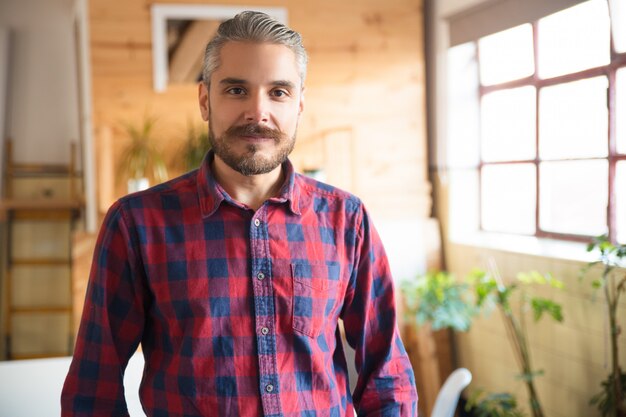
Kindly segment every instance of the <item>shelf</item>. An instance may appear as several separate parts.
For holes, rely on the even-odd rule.
[[[0,221],[7,222],[6,233],[7,246],[2,249],[6,267],[6,289],[3,302],[6,307],[4,332],[7,359],[23,359],[62,356],[67,356],[72,351],[73,337],[71,331],[73,312],[71,288],[72,261],[71,256],[71,234],[84,206],[84,199],[81,195],[80,186],[83,173],[76,171],[76,145],[70,146],[70,162],[66,164],[44,163],[14,163],[12,151],[12,143],[9,139],[6,143],[6,165],[4,175],[4,194],[0,200]],[[20,351],[32,351],[32,345],[13,346],[13,336],[28,328],[30,323],[38,320],[36,313],[47,319],[52,315],[67,321],[70,330],[67,351],[60,352],[58,347],[48,346],[51,351],[43,353],[20,353]],[[59,288],[47,278],[62,276],[68,273],[69,283],[67,293],[70,299],[56,297],[50,292],[51,288]],[[46,256],[38,255],[36,248],[56,246],[60,239],[67,239],[67,245],[63,241],[61,248],[66,248],[56,256],[54,252]],[[54,270],[54,274],[41,274],[41,270],[34,270],[25,267],[64,267],[68,270]],[[32,297],[24,286],[29,284],[33,278],[37,278],[37,297]],[[43,338],[48,338],[54,330],[43,323],[37,327]],[[20,251],[12,249],[19,239],[30,239],[16,246]],[[62,228],[48,223],[66,223]],[[22,294],[18,304],[16,294]],[[14,288],[27,291],[13,291]]]
[[[21,259],[14,259],[10,260],[11,266],[68,266],[72,260],[68,259],[42,258],[23,258]]]
[[[36,199],[32,200],[22,199],[2,199],[0,202],[0,210],[8,211],[27,210],[39,211],[58,210],[78,210],[82,207],[83,202],[77,199]]]
[[[71,167],[66,164],[18,164],[14,163],[11,167],[11,173],[12,177],[50,177],[59,176],[66,177],[73,176],[76,178],[82,177],[81,176],[79,171],[72,171]]]
[[[18,220],[26,221],[30,220],[41,221],[65,221],[78,217],[83,204],[81,200],[59,200],[49,199],[32,200],[10,199],[4,199],[0,201],[0,218],[4,218],[10,215],[13,220]]]
[[[69,356],[69,352],[56,352],[52,353],[43,353],[21,354],[17,354],[13,353],[11,356],[11,359],[20,360],[33,359],[52,358],[61,357],[65,357]]]
[[[71,313],[72,309],[71,306],[30,306],[26,307],[12,306],[10,309],[11,313],[18,314],[24,314],[47,313]]]

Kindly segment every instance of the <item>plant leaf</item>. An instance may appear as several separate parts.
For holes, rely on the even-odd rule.
[[[561,305],[551,300],[544,298],[531,298],[531,306],[533,310],[534,316],[535,321],[539,321],[544,313],[548,314],[555,320],[559,322],[563,321],[562,309]]]

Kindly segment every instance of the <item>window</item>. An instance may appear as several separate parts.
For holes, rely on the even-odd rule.
[[[619,243],[626,243],[626,29],[626,7],[623,2],[591,0],[536,20],[451,48],[448,55],[448,98],[450,114],[448,124],[448,162],[452,170],[468,178],[460,182],[467,184],[475,183],[476,219],[480,230],[582,241],[606,232]],[[473,145],[478,152],[462,152]],[[469,199],[469,187],[464,187],[465,196]],[[469,122],[474,116],[478,122]]]

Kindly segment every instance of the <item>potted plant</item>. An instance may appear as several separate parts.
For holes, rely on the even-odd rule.
[[[543,374],[541,370],[535,370],[532,366],[524,315],[520,313],[527,310],[533,312],[534,321],[538,321],[546,314],[559,323],[563,320],[561,305],[549,299],[530,295],[530,288],[537,285],[546,285],[558,289],[563,288],[563,283],[550,275],[537,272],[519,273],[512,282],[504,283],[492,261],[488,272],[476,269],[462,282],[458,282],[452,275],[445,272],[432,272],[419,277],[413,282],[403,284],[401,289],[405,306],[405,314],[419,326],[425,324],[433,329],[449,328],[459,331],[469,331],[473,318],[482,310],[487,311],[496,308],[500,311],[509,335],[509,339],[521,370],[520,378],[526,384],[529,395],[529,402],[532,417],[543,417],[544,415],[534,382],[535,378]],[[524,415],[518,408],[515,398],[510,393],[486,393],[478,389],[470,398],[468,407],[482,417],[519,417]],[[511,301],[514,296],[518,296],[521,307],[519,315],[511,306]]]
[[[414,320],[417,325],[422,325],[429,323],[433,330],[437,330],[449,328],[454,330],[463,331],[469,330],[473,317],[477,311],[469,298],[469,287],[467,283],[457,281],[453,275],[443,271],[432,271],[419,276],[415,280],[402,283],[401,290],[404,302],[404,312],[409,320]]]
[[[400,288],[403,301],[403,309],[405,320],[405,338],[408,343],[407,350],[416,370],[418,387],[421,391],[421,407],[426,414],[430,414],[442,382],[440,355],[436,336],[434,332],[449,329],[461,331],[467,331],[476,312],[467,283],[458,281],[453,275],[443,271],[431,271],[425,274],[420,275],[413,280],[403,282]]]
[[[185,139],[182,150],[182,159],[186,170],[192,170],[198,168],[202,162],[206,154],[211,147],[206,126],[200,127],[188,122],[186,138]]]
[[[525,417],[525,415],[518,407],[516,398],[512,395],[508,393],[486,393],[484,390],[476,389],[469,398],[465,407],[465,411],[471,412],[473,416],[478,417]]]
[[[563,320],[561,305],[547,298],[532,296],[527,289],[534,285],[548,285],[557,289],[563,288],[563,283],[548,274],[544,274],[534,271],[527,273],[519,273],[514,281],[505,284],[493,263],[489,272],[477,270],[473,272],[470,278],[476,293],[476,303],[478,307],[495,306],[501,312],[513,351],[521,371],[519,377],[526,385],[529,396],[529,404],[532,417],[545,417],[534,382],[536,377],[543,375],[543,371],[534,369],[532,365],[525,319],[523,312],[528,310],[533,312],[533,318],[536,323],[546,314],[559,323]],[[521,307],[518,314],[512,307],[511,300],[517,292]],[[496,416],[509,414],[493,414]]]
[[[617,313],[620,297],[626,290],[626,245],[613,245],[605,234],[594,239],[588,246],[587,251],[599,250],[599,260],[588,264],[583,270],[583,275],[587,274],[592,267],[601,266],[602,270],[600,278],[593,280],[592,285],[594,289],[603,291],[608,319],[611,351],[611,372],[602,383],[602,390],[591,398],[590,404],[596,405],[603,417],[626,417],[626,373],[622,371],[619,361],[619,345],[618,341],[621,331]]]
[[[156,147],[152,135],[153,130],[156,120],[155,118],[146,116],[139,127],[127,122],[123,122],[123,127],[130,139],[130,143],[122,152],[118,173],[125,173],[127,181],[129,193],[142,190],[148,188],[150,184],[150,178],[158,182],[166,181],[168,176],[166,166],[162,156]]]

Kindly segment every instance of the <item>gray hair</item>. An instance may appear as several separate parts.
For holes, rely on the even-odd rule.
[[[300,76],[303,84],[306,75],[307,59],[307,54],[302,44],[302,39],[300,34],[266,14],[261,12],[253,11],[243,11],[232,18],[221,23],[218,28],[216,34],[208,43],[205,50],[202,73],[202,80],[208,87],[211,75],[220,65],[219,54],[222,47],[229,41],[256,42],[267,42],[286,46],[294,52]]]

